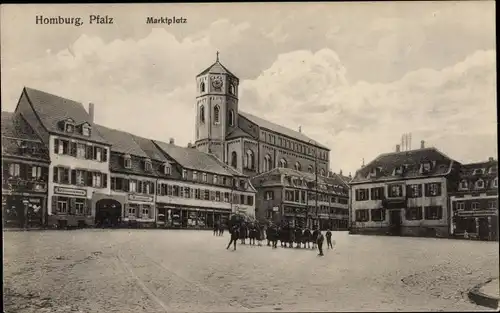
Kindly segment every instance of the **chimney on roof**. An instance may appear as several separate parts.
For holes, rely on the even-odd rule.
[[[423,140],[421,140],[421,149],[424,149],[425,147],[425,141]]]
[[[362,162],[361,168],[362,167],[366,166],[365,165],[365,162],[363,157]]]
[[[400,152],[400,145],[398,145],[400,144],[396,145],[396,152]]]
[[[342,175],[342,169],[340,169],[339,174]]]
[[[351,172],[349,172],[349,178],[352,178]]]
[[[175,144],[174,138],[170,138],[169,141],[170,144]]]
[[[300,134],[301,132],[301,126],[299,126],[299,130],[298,130]]]
[[[89,103],[88,107],[88,111],[90,118],[90,122],[93,123],[94,123],[94,105],[93,103]]]
[[[493,157],[489,157],[489,162],[493,162],[494,160],[494,158]]]
[[[188,148],[192,148],[192,144],[190,141],[187,146]]]

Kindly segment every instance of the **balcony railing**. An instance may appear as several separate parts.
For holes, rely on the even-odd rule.
[[[38,180],[30,180],[14,178],[9,178],[5,179],[2,179],[2,189],[11,191],[16,192],[25,192],[30,191],[41,192],[45,192],[47,189],[47,182]]]

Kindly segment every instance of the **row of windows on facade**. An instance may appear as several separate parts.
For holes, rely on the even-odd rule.
[[[316,182],[314,181],[308,181],[302,178],[285,175],[285,180],[287,180],[289,184],[298,187],[315,188],[316,186]],[[348,192],[347,188],[344,188],[343,186],[335,184],[327,184],[319,182],[317,184],[318,189],[321,190],[340,193],[347,194]]]
[[[348,209],[337,208],[321,205],[316,208],[317,207],[307,207],[305,210],[301,208],[297,208],[285,207],[284,209],[284,213],[287,214],[303,214],[307,212],[305,211],[315,214],[328,214],[339,215],[343,218],[348,218]]]
[[[2,143],[7,142],[13,143],[18,147],[18,151],[9,151],[9,153],[18,154],[22,156],[28,155],[38,157],[44,156],[47,151],[45,147],[42,143],[14,138],[6,137],[2,136]],[[6,153],[2,144],[2,154]]]
[[[123,164],[124,168],[129,169],[133,168],[132,167],[133,163],[131,155],[125,154],[127,155],[123,155]],[[147,172],[152,172],[153,170],[153,165],[151,159],[144,159],[143,162],[143,169]],[[163,164],[163,173],[166,175],[171,175],[171,166],[169,162]]]
[[[468,190],[473,186],[476,190],[487,188],[487,185],[485,180],[481,179],[476,180],[474,183],[470,184],[471,186],[469,186],[469,182],[468,181],[464,179],[463,181],[462,179],[459,185],[459,190]],[[498,188],[498,177],[497,177],[490,181],[489,186],[490,189]]]
[[[3,176],[6,178],[13,177],[22,179],[26,179],[41,180],[46,181],[48,177],[47,178],[48,172],[48,167],[45,167],[28,164],[22,163],[8,163],[8,166],[5,162],[4,165],[8,167],[8,177]]]
[[[65,167],[59,167],[53,167],[53,183],[66,184],[80,186],[84,186],[98,188],[107,188],[107,174],[96,171],[83,170],[77,169],[72,169]]]
[[[236,94],[236,89],[234,84],[232,83],[229,84],[229,88],[228,90],[229,94],[234,95]],[[205,92],[206,90],[205,82],[202,81],[200,84],[200,92]],[[220,84],[220,86],[215,85],[214,88],[216,91],[220,91],[221,90],[222,84]]]
[[[359,209],[355,211],[355,218],[356,222],[369,222],[367,221],[381,222],[386,220],[386,210],[382,208],[378,209]],[[425,206],[425,220],[438,220],[442,219],[443,215],[443,208],[440,206]],[[422,207],[410,207],[405,209],[405,220],[423,220],[422,211]]]
[[[153,195],[154,193],[155,183],[151,181],[146,181],[134,179],[129,179],[118,177],[111,177],[111,190],[116,191],[120,191],[136,193],[140,193]]]
[[[89,199],[57,196],[53,196],[52,204],[53,208],[53,212],[57,214],[82,215],[91,215],[91,207]]]
[[[270,170],[274,169],[274,165],[272,161],[272,157],[268,154],[266,154],[264,158],[264,172],[270,171]],[[285,158],[281,158],[278,163],[278,167],[281,168],[288,168],[288,163],[286,159]],[[302,171],[302,165],[297,160],[294,165],[294,169],[298,171]],[[326,176],[326,172],[324,169],[320,169],[318,174],[323,177]],[[308,171],[309,173],[313,173],[315,168],[311,165],[308,166]]]
[[[77,131],[82,135],[88,137],[90,137],[91,133],[91,126],[86,122],[84,122],[78,125],[76,125],[75,121],[71,118],[69,118],[65,120],[60,122],[60,126],[65,132],[70,133],[74,133]]]
[[[54,154],[68,155],[73,156],[80,159],[84,159],[93,160],[101,162],[107,162],[107,148],[94,145],[89,145],[82,143],[74,142],[68,141],[70,140],[58,139],[56,138],[54,142]]]
[[[216,124],[220,124],[220,108],[217,104],[213,110],[213,123]],[[234,110],[230,109],[228,112],[228,122],[230,126],[234,126],[235,124],[235,115]],[[206,119],[205,109],[204,105],[200,105],[199,113],[200,123],[205,123]]]
[[[421,163],[418,168],[420,174],[424,174],[429,173],[434,169],[436,168],[436,161],[427,161]],[[408,164],[404,164],[394,168],[391,172],[391,176],[396,176],[405,174],[411,169],[412,165]],[[375,167],[373,167],[367,175],[367,178],[377,177],[381,175],[383,172],[383,167],[379,166]],[[444,163],[443,165],[442,163],[441,167],[445,167]]]
[[[133,218],[139,217],[143,219],[148,219],[152,218],[152,211],[153,213],[152,205],[147,204],[129,203],[125,206],[127,207],[126,211],[126,215],[129,219],[133,217],[135,217]]]
[[[297,190],[285,190],[285,201],[300,203],[306,203],[307,201],[316,200],[316,193],[311,192],[307,193],[307,199],[306,196],[306,192]],[[336,197],[321,193],[318,193],[318,201],[327,202],[333,203],[348,204],[348,199]],[[274,191],[265,191],[265,200],[274,200]]]
[[[199,188],[195,188],[161,183],[158,185],[158,189],[157,194],[160,196],[171,196],[184,198],[230,203],[231,192],[214,191],[206,189]],[[254,201],[254,196],[238,194],[233,194],[233,204],[253,205]]]
[[[384,199],[385,191],[385,187],[376,187],[374,188],[356,189],[355,194],[355,200],[358,201],[376,200],[380,200]],[[425,197],[433,197],[440,196],[442,191],[441,183],[426,183],[425,186]],[[387,191],[388,197],[404,197],[403,190],[405,185],[401,184],[393,184],[387,186]],[[414,184],[410,185],[407,185],[407,191],[406,196],[410,198],[417,198],[422,197],[422,184]]]
[[[487,173],[486,168],[478,168],[473,170],[472,175],[483,175]],[[498,170],[497,166],[493,166],[488,169],[488,174],[495,174],[499,171]]]
[[[277,142],[276,135],[268,134],[266,138],[266,132],[262,131],[262,138],[270,144],[275,146],[279,146],[299,153],[307,154],[311,156],[316,156],[320,159],[324,160],[328,160],[328,153],[324,151],[318,150],[318,148],[313,148],[310,146],[279,137]]]
[[[459,211],[468,210],[473,210],[494,209],[498,209],[497,200],[491,200],[487,202],[487,207],[483,207],[480,202],[472,201],[473,202],[465,201],[459,201],[455,202],[454,208]]]

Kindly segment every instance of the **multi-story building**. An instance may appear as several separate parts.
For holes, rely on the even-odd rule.
[[[253,217],[255,216],[255,190],[247,176],[242,174],[226,165],[213,155],[201,152],[191,147],[187,148],[176,146],[172,139],[169,143],[153,140],[155,145],[166,157],[170,166],[169,172],[170,176],[159,181],[157,199],[158,206],[164,209],[166,213],[166,223],[176,227],[210,227],[215,223],[225,223],[229,218],[231,214],[240,213]]]
[[[218,56],[216,62],[197,76],[196,122],[195,127],[196,136],[195,147],[201,151],[214,154],[219,159],[241,172],[251,177],[271,170],[278,167],[313,173],[317,173],[322,176],[326,176],[329,168],[329,149],[306,136],[300,130],[296,131],[286,128],[250,114],[239,111],[238,101],[239,91],[239,79],[219,62]]]
[[[22,116],[15,116],[10,112],[1,112],[2,161],[2,213],[5,227],[44,226],[47,221],[47,196],[49,161],[49,154],[47,149]]]
[[[453,236],[463,236],[467,232],[471,238],[474,237],[487,240],[498,240],[498,161],[491,157],[488,161],[468,164],[463,164],[460,171],[460,175],[456,192],[450,194],[450,205],[452,209],[451,224],[450,231]]]
[[[155,194],[157,179],[166,175],[162,167],[151,159],[146,152],[142,150],[132,134],[125,132],[108,128],[100,125],[95,125],[99,132],[111,145],[111,152],[109,160],[111,176],[110,183],[110,195],[102,195],[100,199],[96,202],[96,221],[99,223],[105,222],[106,218],[117,222],[120,220],[125,223],[132,224],[136,224],[141,227],[146,226],[154,226],[156,219]]]
[[[110,190],[109,159],[110,146],[93,125],[93,105],[89,104],[89,113],[80,103],[30,88],[24,88],[15,111],[13,115],[22,117],[30,126],[48,150],[50,159],[47,207],[49,225],[57,224],[61,226],[84,225],[94,225],[95,209],[95,201],[99,199],[99,194],[109,194]]]
[[[459,172],[460,164],[434,148],[425,148],[423,140],[420,149],[405,151],[400,151],[398,144],[396,152],[383,154],[356,172],[355,177],[350,181],[351,195],[351,233],[391,233],[397,235],[437,236],[448,236],[450,213],[448,202],[448,193],[455,190]]]
[[[259,220],[272,220],[278,223],[285,221],[294,226],[307,227],[319,227],[324,230],[329,228],[333,230],[346,230],[348,225],[348,194],[349,188],[345,181],[337,174],[331,172],[326,176],[322,176],[287,168],[277,168],[252,178],[252,183],[258,189],[256,215]]]

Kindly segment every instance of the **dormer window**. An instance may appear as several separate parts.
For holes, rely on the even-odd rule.
[[[198,173],[195,171],[193,171],[193,180],[195,180],[195,182],[198,178]]]
[[[404,170],[404,166],[402,165],[397,167],[396,167],[393,172],[393,176],[400,175],[402,175]]]
[[[376,168],[372,168],[369,174],[369,177],[376,177],[379,173],[380,175],[380,173],[382,169],[381,167],[374,167]]]
[[[484,174],[485,170],[484,168],[478,168],[480,169],[476,169],[473,171],[473,175],[479,175]]]
[[[74,131],[74,125],[69,123],[66,123],[65,126],[65,131],[69,133],[73,133]]]
[[[491,186],[493,187],[491,188],[498,188],[498,177],[496,177],[492,182]]]
[[[132,163],[131,156],[129,155],[125,155],[124,158],[124,167],[128,169],[130,169],[132,167]]]
[[[468,188],[468,184],[467,180],[463,180],[460,182],[459,189],[462,190],[467,190]]]
[[[207,175],[208,174],[204,173],[202,175],[202,180],[203,182],[207,182]]]
[[[484,188],[484,181],[481,179],[480,179],[476,181],[475,185],[476,189],[480,189]]]
[[[218,184],[218,177],[219,176],[215,175],[213,177],[213,184]]]
[[[85,136],[90,137],[91,131],[91,127],[87,124],[86,123],[82,125],[82,135]]]
[[[496,166],[492,167],[490,167],[488,172],[489,174],[493,174],[497,173],[498,170]]]
[[[152,171],[152,164],[151,160],[147,159],[144,161],[144,165],[145,171],[149,171],[148,172]]]
[[[182,170],[182,177],[183,179],[187,179],[187,170],[183,169],[185,170]]]
[[[164,170],[164,174],[167,175],[171,175],[171,167],[169,163],[165,163],[163,168]]]
[[[420,172],[423,173],[427,173],[431,171],[431,163],[429,162],[425,162],[421,164],[421,168]]]

